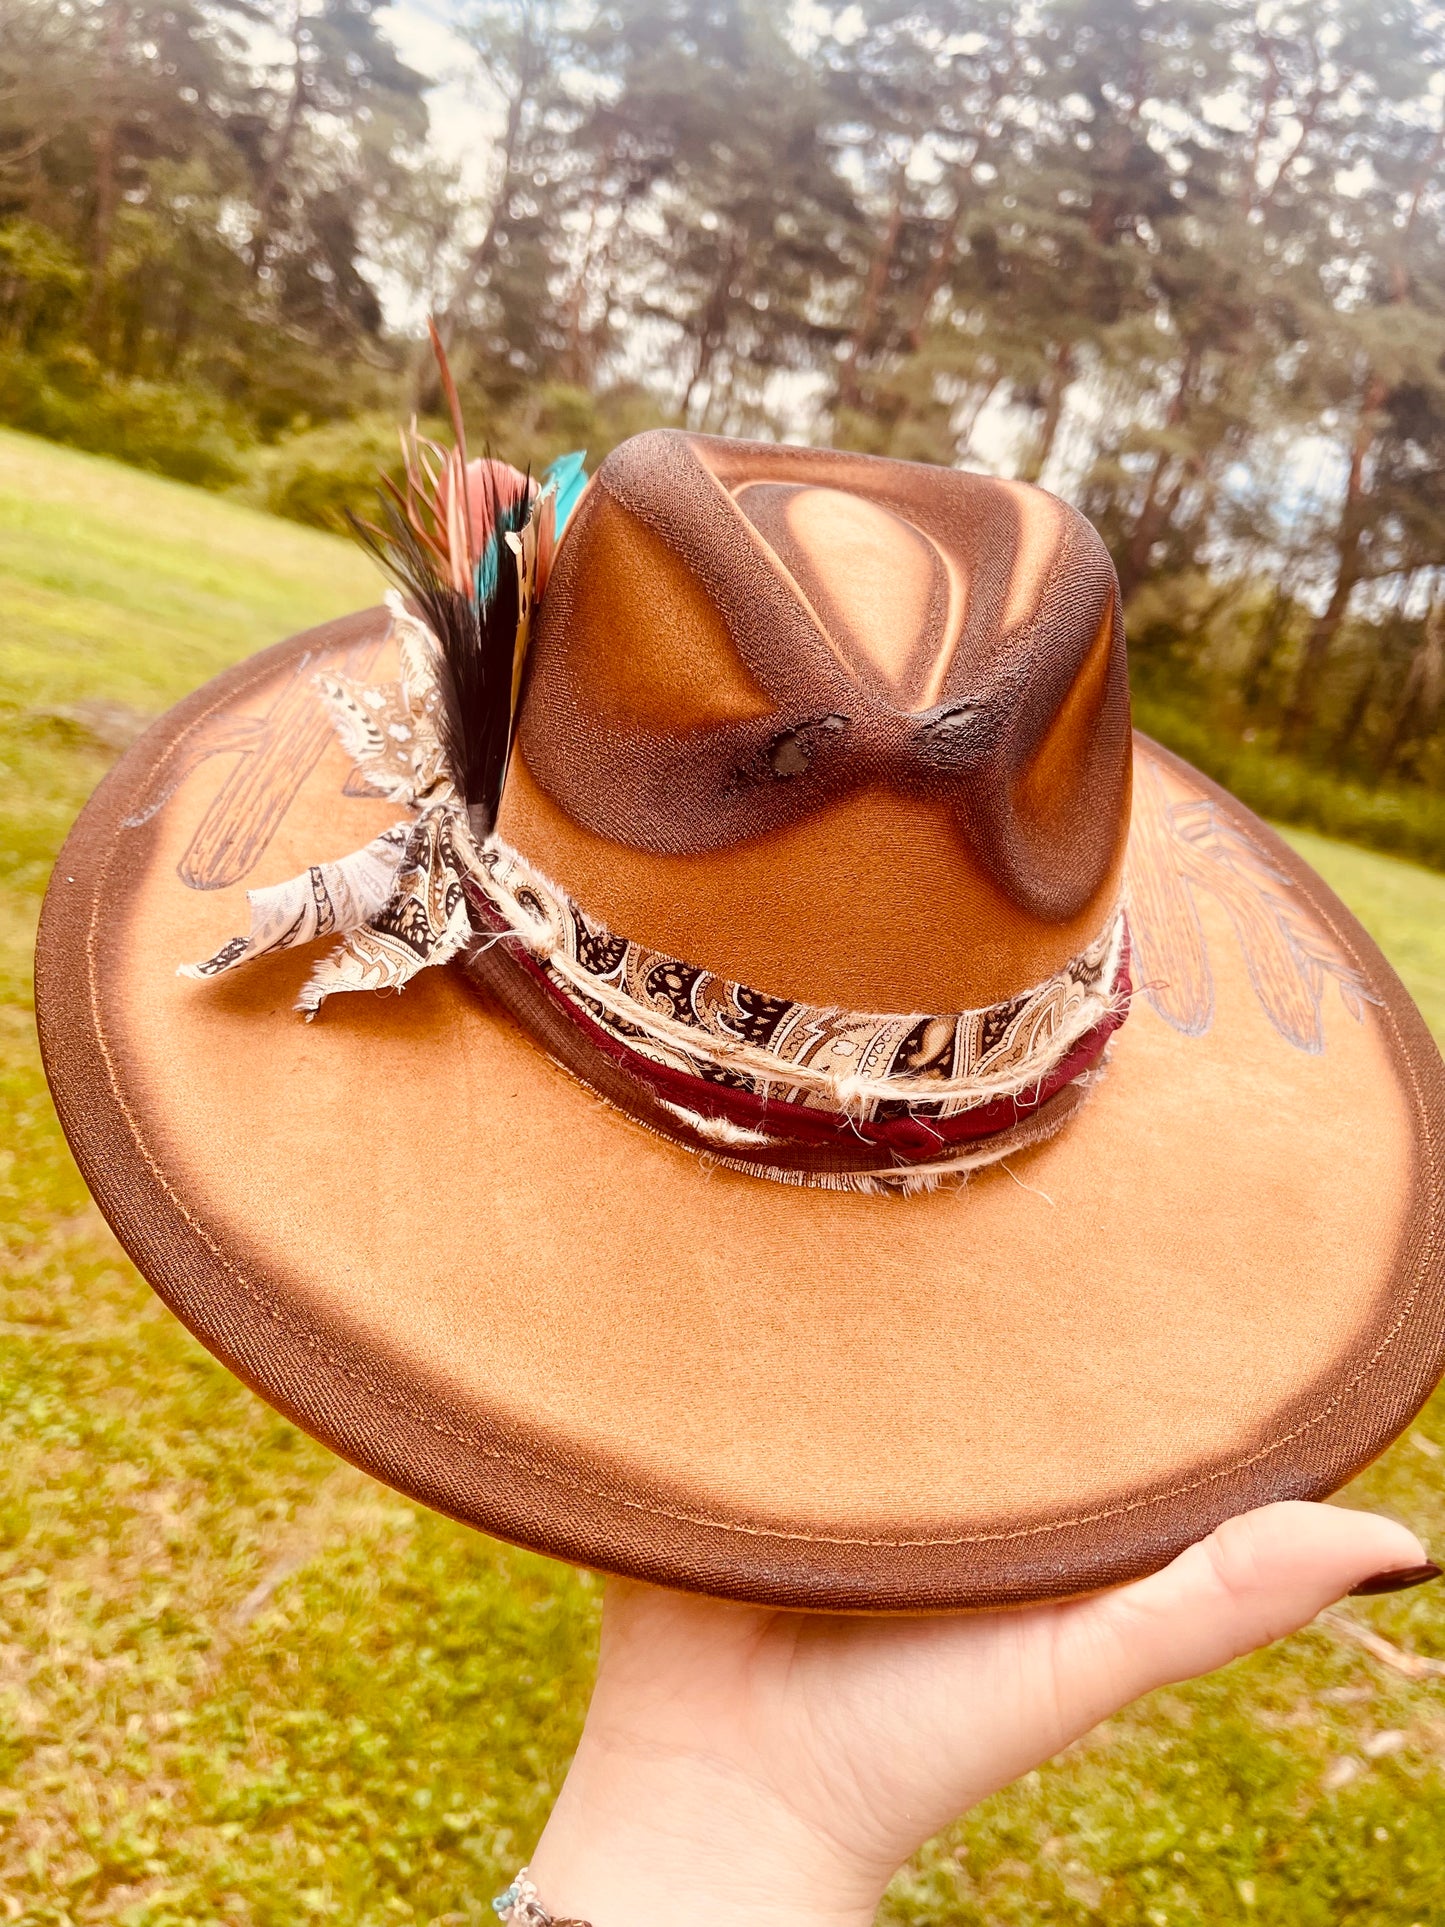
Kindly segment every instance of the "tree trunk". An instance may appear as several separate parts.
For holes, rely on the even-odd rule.
[[[483,234],[467,258],[447,303],[435,320],[444,347],[449,346],[462,310],[485,271],[492,265],[510,197],[525,102],[521,86],[510,102],[502,147],[500,176]]]
[[[1311,627],[1304,649],[1280,735],[1284,747],[1297,748],[1315,715],[1318,681],[1338,629],[1347,612],[1354,590],[1364,573],[1362,552],[1367,494],[1364,471],[1375,433],[1376,417],[1386,398],[1386,385],[1378,375],[1372,374],[1367,381],[1352,445],[1345,498],[1336,535],[1336,573],[1327,606]]]
[[[1411,291],[1410,254],[1423,198],[1433,175],[1445,154],[1445,104],[1442,104],[1441,123],[1412,184],[1411,196],[1401,231],[1397,257],[1392,265],[1390,282],[1393,301],[1403,301]]]
[[[1366,668],[1345,711],[1334,737],[1331,753],[1331,761],[1337,769],[1342,765],[1367,717],[1375,691],[1377,676],[1377,665],[1373,663]]]
[[[1248,169],[1241,187],[1241,204],[1246,215],[1253,211],[1259,190],[1259,177],[1264,153],[1273,130],[1274,110],[1281,88],[1281,74],[1273,48],[1266,35],[1260,34],[1256,37],[1256,51],[1264,60],[1266,68],[1265,84],[1260,91]]]
[[[1001,384],[1002,376],[995,375],[986,381],[974,384],[972,391],[955,428],[955,446],[959,459],[971,449],[973,434],[984,410]]]
[[[609,196],[604,185],[616,162],[615,146],[609,144],[590,192],[587,237],[567,301],[567,345],[562,366],[566,379],[580,387],[590,387],[595,379],[598,356],[593,331],[584,326],[584,312],[590,296],[601,286],[602,338],[606,340],[607,318],[611,311],[617,249],[624,232],[625,213],[639,193],[640,182],[629,177]],[[602,223],[604,211],[611,217]]]
[[[1315,715],[1319,678],[1329,654],[1334,638],[1346,613],[1359,577],[1358,571],[1342,551],[1331,595],[1325,609],[1311,627],[1296,675],[1294,686],[1281,731],[1282,747],[1297,749]],[[1357,537],[1350,547],[1357,550]]]
[[[479,282],[493,264],[510,199],[526,109],[534,82],[533,50],[528,43],[520,57],[515,87],[509,101],[501,148],[499,176],[482,235],[467,258],[448,299],[433,319],[443,350],[450,351],[466,307]],[[428,338],[422,341],[414,354],[410,374],[413,411],[419,414],[429,412],[437,404],[440,389]]]
[[[895,174],[894,192],[884,233],[870,263],[857,318],[841,368],[835,402],[837,408],[856,407],[860,398],[859,362],[873,332],[896,253],[902,222],[906,167],[901,165]]]
[[[1121,595],[1125,603],[1148,573],[1151,551],[1161,532],[1167,526],[1182,489],[1185,478],[1182,474],[1176,478],[1176,487],[1165,495],[1164,480],[1173,457],[1168,449],[1159,449],[1153,464],[1138,518],[1122,558],[1119,572]],[[1165,415],[1165,429],[1177,428],[1187,415],[1189,396],[1197,377],[1199,357],[1197,346],[1191,343],[1185,354],[1177,383]]]
[[[1427,616],[1423,637],[1411,655],[1403,687],[1377,761],[1377,778],[1384,781],[1394,770],[1404,749],[1413,738],[1429,734],[1437,720],[1445,692],[1445,603],[1436,600]]]
[[[118,200],[117,141],[120,106],[118,95],[130,10],[127,0],[108,0],[102,61],[99,112],[91,137],[95,161],[95,193],[90,252],[91,279],[85,321],[87,333],[93,337],[99,332],[105,309],[105,280],[113,237],[114,217]]]
[[[1133,531],[1121,557],[1118,572],[1121,598],[1126,604],[1148,572],[1152,550],[1161,524],[1161,491],[1171,457],[1167,451],[1159,450],[1152,465],[1143,503]]]
[[[931,251],[927,269],[920,283],[913,319],[905,333],[905,347],[909,353],[916,353],[920,347],[930,311],[954,257],[963,208],[963,192],[961,184],[956,190],[953,208]]]
[[[296,0],[292,26],[292,86],[285,115],[257,194],[257,217],[250,244],[249,255],[251,270],[258,276],[264,268],[274,232],[278,202],[305,112],[308,81],[306,66],[302,0]]]
[[[1074,354],[1071,344],[1059,343],[1051,351],[1051,368],[1045,384],[1043,413],[1038,433],[1027,458],[1021,467],[1019,479],[1037,484],[1052,454],[1061,422],[1065,397],[1074,374]]]
[[[580,258],[566,301],[566,325],[567,343],[563,360],[563,369],[567,379],[580,386],[588,385],[592,376],[591,354],[584,355],[584,331],[583,318],[587,295],[597,268],[605,258],[612,239],[611,231],[599,248],[597,238],[600,192],[594,191],[590,199],[587,231]]]
[[[1390,392],[1379,374],[1371,373],[1366,382],[1351,453],[1345,500],[1336,537],[1337,571],[1329,603],[1310,632],[1281,736],[1285,746],[1297,746],[1313,718],[1317,682],[1337,630],[1346,613],[1354,589],[1363,574],[1362,551],[1368,501],[1364,470],[1375,433],[1376,419]],[[1401,304],[1410,294],[1409,251],[1423,193],[1445,153],[1445,112],[1443,108],[1441,124],[1414,182],[1410,205],[1390,278],[1390,304]],[[1293,153],[1300,151],[1308,124],[1307,116]]]
[[[1240,692],[1242,706],[1247,715],[1256,707],[1263,693],[1264,682],[1283,639],[1289,616],[1293,607],[1293,599],[1282,582],[1276,586],[1272,602],[1257,632],[1241,677]]]
[[[721,272],[715,281],[700,321],[694,366],[680,403],[680,417],[686,422],[697,389],[709,375],[716,356],[725,338],[733,279],[746,252],[746,238],[735,234],[731,240],[724,259]]]
[[[1372,372],[1366,382],[1351,452],[1346,495],[1336,538],[1337,574],[1328,606],[1313,628],[1307,643],[1281,737],[1286,746],[1297,745],[1313,718],[1317,680],[1354,589],[1363,574],[1362,551],[1368,501],[1364,470],[1375,432],[1376,419],[1390,392],[1382,376]],[[1409,252],[1422,197],[1445,152],[1445,111],[1443,107],[1441,124],[1413,184],[1412,196],[1390,279],[1390,304],[1400,304],[1411,290]],[[1299,152],[1308,122],[1306,118],[1294,151]]]

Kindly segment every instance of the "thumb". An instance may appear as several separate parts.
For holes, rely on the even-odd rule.
[[[1320,1610],[1372,1576],[1429,1564],[1418,1538],[1403,1525],[1383,1517],[1320,1504],[1285,1501],[1232,1518],[1157,1573],[1135,1584],[1084,1602],[1058,1632],[1087,1695],[1098,1703],[1096,1719],[1150,1690],[1208,1672],[1306,1625]]]

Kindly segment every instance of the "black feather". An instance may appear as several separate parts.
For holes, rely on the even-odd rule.
[[[499,488],[494,469],[480,470],[484,495],[480,527],[490,529],[479,560],[469,568],[470,588],[462,591],[447,578],[435,535],[445,542],[445,509],[410,486],[406,496],[391,488],[379,495],[380,525],[349,517],[353,531],[436,637],[442,654],[440,735],[455,786],[467,809],[473,834],[481,838],[494,828],[511,745],[513,671],[521,606],[519,563],[505,536],[524,529],[532,509],[530,475],[516,491]],[[468,514],[468,550],[474,549]]]

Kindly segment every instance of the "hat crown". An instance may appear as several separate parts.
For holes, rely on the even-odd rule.
[[[538,619],[500,832],[609,927],[773,994],[875,1010],[977,1008],[1041,981],[1096,931],[1115,899],[1128,819],[1129,716],[1124,647],[1114,572],[1099,537],[1080,515],[1041,490],[979,476],[844,453],[654,431],[622,444],[600,467],[567,533]]]
[[[955,610],[960,584],[939,547],[911,522],[867,496],[821,484],[754,481],[736,490],[738,507],[792,581],[845,671],[863,686],[874,688],[897,709],[917,713],[937,698],[939,678],[947,665],[947,644],[956,627]]]

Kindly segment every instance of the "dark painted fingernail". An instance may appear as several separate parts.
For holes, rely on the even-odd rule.
[[[1431,1562],[1419,1565],[1380,1572],[1366,1579],[1351,1589],[1351,1596],[1370,1596],[1405,1590],[1428,1582],[1442,1576],[1442,1566]]]

